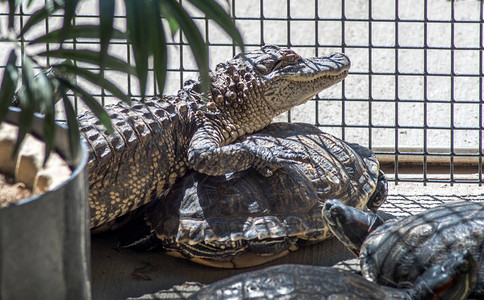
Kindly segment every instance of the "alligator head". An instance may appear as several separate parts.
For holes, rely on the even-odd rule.
[[[288,49],[282,49],[276,46],[265,46],[259,51],[247,54],[247,59],[253,67],[254,72],[260,79],[262,91],[261,96],[272,108],[277,114],[303,103],[310,99],[321,91],[343,80],[347,76],[350,63],[348,57],[340,53],[334,53],[327,57],[321,57],[303,58],[293,51]]]
[[[228,62],[217,65],[216,69],[212,76],[212,93],[209,98],[208,108],[214,111],[226,112],[233,117],[229,122],[242,129],[238,135],[249,133],[261,129],[270,123],[275,116],[310,99],[323,90],[343,80],[347,76],[350,63],[348,57],[340,53],[334,53],[327,57],[321,57],[303,58],[292,50],[273,46],[265,46],[260,49],[246,53],[244,57],[241,53]]]

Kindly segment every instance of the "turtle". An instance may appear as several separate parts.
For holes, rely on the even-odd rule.
[[[147,250],[160,246],[170,255],[185,258],[209,266],[223,268],[239,268],[259,265],[283,256],[303,245],[319,242],[332,236],[322,219],[321,212],[325,200],[336,198],[355,208],[376,210],[387,197],[387,182],[372,151],[360,145],[348,143],[309,124],[280,122],[271,124],[263,130],[238,140],[244,145],[261,146],[267,149],[285,149],[308,156],[309,161],[283,165],[267,178],[252,168],[219,176],[211,176],[193,171],[178,181],[167,196],[151,202],[144,211],[142,220],[138,219],[137,224],[128,225],[121,238],[120,246],[141,250]]]
[[[473,295],[480,299],[484,298],[484,203],[467,201],[447,203],[408,217],[390,219],[385,221],[378,215],[372,212],[365,212],[353,209],[337,200],[327,200],[324,205],[323,214],[326,224],[336,237],[352,252],[360,258],[361,273],[366,279],[377,283],[395,287],[406,287],[417,279],[427,268],[444,260],[455,251],[466,249],[473,255],[478,264],[478,272],[477,281]]]
[[[457,252],[441,263],[430,268],[416,280],[415,284],[408,288],[397,289],[376,284],[365,279],[360,275],[346,270],[329,267],[306,265],[286,264],[269,267],[232,276],[213,283],[193,294],[189,299],[305,299],[375,299],[379,300],[388,299],[406,299],[410,300],[429,299],[448,299],[457,300],[466,298],[476,280],[477,264],[468,251]]]

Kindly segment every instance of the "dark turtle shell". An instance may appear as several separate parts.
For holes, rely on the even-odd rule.
[[[465,299],[470,291],[469,282],[475,281],[476,273],[476,263],[468,253],[458,253],[441,264],[434,266],[425,273],[419,279],[410,289],[396,289],[378,285],[368,281],[359,275],[345,270],[326,267],[303,265],[279,265],[236,275],[219,281],[212,284],[193,295],[189,299],[297,299],[373,299],[377,300],[392,299],[405,299],[409,300],[430,299],[449,299],[456,300]]]
[[[283,149],[297,153],[303,153],[309,158],[308,162],[290,164],[274,171],[273,176],[265,177],[252,169],[220,176],[209,176],[192,171],[177,183],[167,197],[151,204],[145,218],[155,234],[169,254],[184,257],[203,264],[219,267],[244,267],[261,264],[287,254],[289,250],[296,250],[298,246],[323,240],[331,236],[322,219],[321,212],[325,200],[335,198],[350,206],[362,209],[368,204],[373,210],[380,205],[386,197],[386,180],[380,172],[378,161],[370,150],[359,145],[347,143],[310,125],[302,124],[274,123],[258,133],[246,137],[242,142],[256,144],[269,149]]]
[[[479,266],[475,295],[480,299],[484,296],[484,203],[458,202],[443,205],[406,218],[388,220],[371,233],[363,242],[360,254],[362,273],[364,277],[377,283],[399,287],[404,287],[412,282],[430,266],[445,260],[453,252],[467,250],[473,255]]]

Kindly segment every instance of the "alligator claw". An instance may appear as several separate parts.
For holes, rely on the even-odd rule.
[[[265,167],[261,167],[263,168],[257,169],[257,170],[261,175],[265,177],[269,177],[273,175],[273,170],[272,172],[269,168]]]
[[[269,148],[259,147],[256,150],[256,158],[253,166],[262,176],[268,177],[272,175],[274,171],[285,166],[289,164],[300,163],[306,163],[310,162],[310,158],[304,153],[300,152],[280,146],[277,146]]]

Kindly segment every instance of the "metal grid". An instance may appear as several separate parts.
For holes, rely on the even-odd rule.
[[[483,183],[483,93],[482,89],[483,1],[409,0],[230,0],[229,6],[225,1],[220,1],[232,15],[243,35],[248,49],[256,48],[264,44],[274,44],[292,48],[304,55],[321,55],[334,51],[346,52],[352,60],[352,68],[348,77],[343,83],[319,94],[316,98],[282,116],[278,120],[310,123],[351,142],[358,142],[373,149],[377,154],[390,180],[398,181]],[[186,79],[196,77],[196,66],[186,42],[179,33],[169,43],[169,69],[166,93],[174,93]],[[234,55],[237,51],[229,39],[214,25],[193,9],[191,14],[208,42],[211,66]],[[75,23],[92,23],[97,1],[90,0],[83,2],[76,18]],[[107,70],[105,75],[125,87],[126,92],[138,93],[134,78]],[[127,41],[115,41],[110,49],[112,53],[134,63]],[[118,1],[115,25],[122,30],[125,25],[122,1]],[[76,40],[71,43],[72,47],[100,48],[92,40]],[[53,16],[40,31],[51,30],[61,25],[59,16]],[[92,94],[99,97],[103,104],[116,100],[92,86]],[[154,77],[152,73],[147,92],[153,94],[157,92]],[[30,12],[25,10],[20,13],[26,18]],[[0,21],[5,22],[6,16],[0,14]]]

